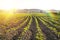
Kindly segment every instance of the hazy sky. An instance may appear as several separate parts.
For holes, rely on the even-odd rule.
[[[30,8],[33,9],[31,8],[40,9],[46,10],[53,9],[60,10],[60,0],[0,0],[0,9],[7,9],[7,10],[12,8],[21,9],[27,9],[25,8],[30,9]]]

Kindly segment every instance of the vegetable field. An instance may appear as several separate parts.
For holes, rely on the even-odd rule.
[[[8,16],[5,15],[4,17],[1,13],[0,18],[0,40],[60,40],[60,17],[56,16],[53,17],[52,15],[52,17],[45,14],[41,14],[37,13],[36,14],[32,13],[34,14],[15,14]],[[23,16],[22,17],[22,15],[23,15]]]

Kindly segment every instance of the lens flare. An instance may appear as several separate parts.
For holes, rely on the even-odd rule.
[[[53,17],[55,17],[55,15],[52,11],[48,11],[48,16]]]

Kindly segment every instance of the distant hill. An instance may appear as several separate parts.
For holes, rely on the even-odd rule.
[[[44,10],[36,9],[20,9],[15,12],[20,13],[44,13],[45,11]]]

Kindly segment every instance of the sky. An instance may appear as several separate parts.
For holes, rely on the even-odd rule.
[[[60,0],[0,0],[0,9],[4,9],[7,10],[15,8],[16,9],[37,9],[48,10],[52,9],[56,10],[60,10],[60,7],[59,3],[60,5]]]

